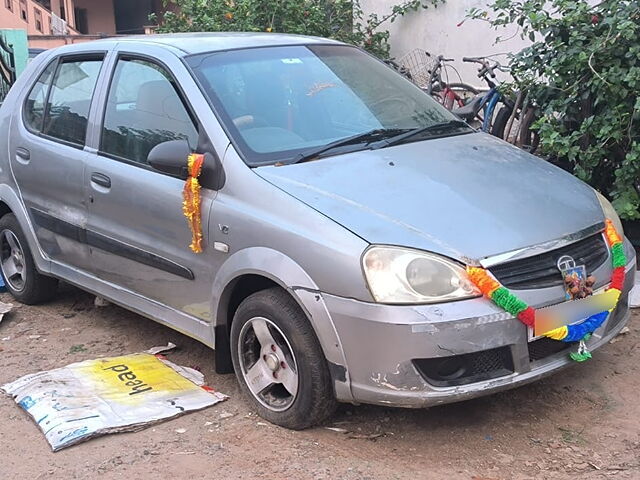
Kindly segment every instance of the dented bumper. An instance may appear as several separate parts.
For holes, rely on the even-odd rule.
[[[546,339],[529,342],[527,328],[520,322],[485,299],[479,298],[436,305],[396,306],[367,303],[325,294],[324,298],[344,353],[352,397],[338,400],[406,407],[423,407],[463,400],[511,388],[531,382],[572,364],[567,354],[574,346]],[[617,308],[602,327],[596,331],[588,343],[589,350],[594,350],[605,344],[621,330],[629,319],[628,294],[634,282],[635,258],[628,264],[624,291]],[[529,291],[519,290],[518,295],[530,305],[541,307],[563,301],[564,292],[561,286]],[[594,272],[597,278],[609,279],[610,267],[603,265]],[[605,286],[607,282],[601,282],[595,286]]]

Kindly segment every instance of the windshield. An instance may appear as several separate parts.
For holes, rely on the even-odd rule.
[[[409,130],[422,128],[456,119],[453,115],[416,86],[376,59],[354,47],[339,45],[305,45],[246,49],[202,54],[189,57],[187,62],[202,86],[246,162],[253,166],[285,161],[327,144],[375,130],[389,130],[390,135],[397,135],[399,130]],[[349,152],[359,147],[350,144]],[[359,148],[367,148],[364,139]],[[409,141],[425,138],[418,135]]]

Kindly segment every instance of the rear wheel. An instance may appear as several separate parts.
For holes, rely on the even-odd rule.
[[[505,137],[505,132],[507,124],[512,114],[513,109],[507,106],[502,106],[498,111],[494,117],[490,132],[492,135],[503,139],[509,141],[509,139]]]
[[[304,429],[319,423],[328,418],[335,411],[336,404],[326,360],[314,331],[301,308],[285,291],[279,288],[271,288],[251,295],[241,303],[234,317],[231,329],[232,359],[237,378],[243,391],[260,416],[275,424],[292,429]]]
[[[28,243],[16,218],[13,214],[7,214],[0,219],[0,269],[7,289],[15,299],[24,304],[37,304],[52,299],[56,293],[58,281],[53,278],[44,276],[37,271]]]

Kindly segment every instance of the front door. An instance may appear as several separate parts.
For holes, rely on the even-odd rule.
[[[119,53],[104,104],[104,118],[97,152],[88,158],[84,181],[86,186],[89,209],[87,236],[94,272],[101,279],[206,322],[211,320],[212,277],[208,249],[197,255],[190,250],[191,232],[182,211],[183,180],[154,170],[147,163],[147,155],[155,145],[169,140],[186,139],[194,150],[198,139],[198,131],[189,108],[168,69],[152,59],[131,54]],[[211,204],[216,193],[202,188],[202,226],[207,229]]]
[[[90,54],[56,58],[46,68],[33,85],[21,112],[17,111],[12,122],[10,138],[11,166],[41,249],[51,260],[84,270],[89,268],[88,248],[84,240],[84,229],[87,222],[88,212],[83,193],[84,163],[88,153],[84,150],[90,106],[97,81],[103,62],[103,54]]]

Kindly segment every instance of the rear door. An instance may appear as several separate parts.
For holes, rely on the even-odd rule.
[[[182,194],[184,180],[154,170],[148,164],[147,155],[155,145],[169,140],[186,139],[194,150],[198,142],[198,131],[194,113],[176,79],[189,75],[179,59],[162,48],[145,47],[145,54],[138,53],[129,48],[119,51],[103,101],[103,121],[95,140],[96,152],[88,157],[84,180],[87,191],[89,214],[87,234],[93,270],[101,279],[206,322],[211,319],[212,267],[206,233],[214,191],[202,189],[202,224],[205,231],[205,252],[197,255],[189,249],[191,233],[182,211]]]
[[[16,113],[11,125],[10,145],[11,157],[10,164],[40,246],[46,255],[52,260],[85,270],[89,267],[88,249],[84,241],[84,231],[89,213],[84,198],[84,162],[87,157],[85,142],[91,103],[103,63],[104,53],[85,54],[59,57],[50,62],[34,84],[20,111]]]

